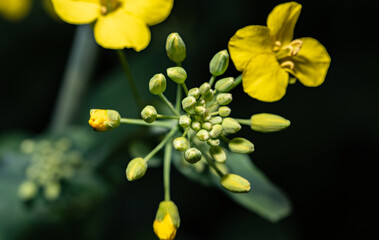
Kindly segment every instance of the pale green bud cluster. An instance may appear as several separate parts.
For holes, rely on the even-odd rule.
[[[73,142],[69,139],[63,137],[56,140],[42,140],[38,141],[28,140],[23,141],[20,146],[21,151],[30,157],[30,163],[26,169],[25,173],[27,179],[19,187],[18,194],[21,199],[26,201],[34,199],[37,195],[40,188],[42,188],[42,192],[45,199],[52,201],[57,199],[61,193],[61,180],[68,180],[72,178],[82,164],[83,160],[82,154],[78,151],[72,149]]]

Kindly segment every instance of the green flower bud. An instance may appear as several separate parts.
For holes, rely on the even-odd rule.
[[[186,57],[186,47],[184,42],[178,33],[172,33],[167,37],[166,44],[166,49],[167,55],[169,58],[171,60],[176,63],[180,63],[183,62]]]
[[[208,102],[212,101],[214,97],[214,91],[211,89],[209,92],[204,95],[204,100]]]
[[[211,118],[210,122],[213,124],[221,124],[223,120],[222,117],[218,116]]]
[[[191,125],[191,128],[196,131],[199,131],[201,128],[201,123],[198,121],[193,121]]]
[[[148,167],[147,163],[144,159],[139,157],[140,158],[135,158],[129,162],[129,163],[126,169],[126,176],[129,181],[132,181],[137,180],[141,178],[145,175],[146,172]]]
[[[198,131],[196,135],[197,138],[201,141],[207,141],[210,137],[209,132],[207,130],[203,129],[202,129]]]
[[[273,132],[282,130],[286,128],[290,125],[290,121],[280,116],[272,114],[264,113],[260,113],[262,114],[255,114],[251,116],[251,128],[256,131],[263,132]]]
[[[182,101],[182,107],[185,111],[189,111],[189,110],[193,109],[196,103],[196,99],[192,96],[189,96],[185,98]]]
[[[200,92],[199,88],[193,88],[188,91],[188,96],[192,96],[196,99],[198,99],[200,96]]]
[[[182,115],[181,117],[180,115],[179,121],[179,125],[184,128],[186,128],[190,126],[191,125],[191,121],[192,121],[190,117],[186,115]]]
[[[230,103],[231,102],[233,98],[232,99],[232,94],[228,93],[222,93],[217,95],[216,100],[218,103],[218,104],[222,105],[226,105]]]
[[[57,199],[59,196],[61,192],[61,187],[59,183],[57,182],[48,182],[44,187],[44,197],[48,200],[52,201]]]
[[[155,121],[157,117],[157,112],[155,108],[156,107],[150,106],[152,105],[147,105],[141,112],[141,116],[144,121],[148,123],[151,123]]]
[[[208,131],[210,131],[212,129],[213,125],[209,122],[203,122],[202,124],[202,128]]]
[[[24,181],[19,187],[18,191],[18,195],[22,200],[27,201],[33,199],[37,194],[38,190],[38,186],[32,181]]]
[[[227,158],[224,150],[219,146],[212,146],[209,151],[210,154],[215,161],[221,163],[225,163],[225,162]]]
[[[210,83],[206,82],[202,84],[199,89],[200,90],[200,94],[202,95],[206,95],[210,90],[211,89],[209,84]]]
[[[190,148],[187,150],[186,151],[184,155],[185,160],[190,163],[193,164],[201,160],[202,156],[201,151],[200,151],[196,148]]]
[[[233,88],[234,84],[234,78],[232,77],[226,77],[228,78],[224,78],[217,81],[215,85],[215,89],[220,92],[222,93],[230,91]]]
[[[253,143],[252,143],[246,139],[238,137],[231,140],[228,145],[229,145],[229,149],[234,152],[239,153],[248,154],[254,151],[254,147]]]
[[[187,77],[187,74],[185,70],[181,67],[172,67],[167,69],[167,73],[168,77],[174,81],[175,82],[179,84],[184,83]]]
[[[218,139],[211,139],[207,140],[207,143],[211,146],[219,146],[220,144],[220,140]]]
[[[250,185],[249,181],[242,177],[238,175],[234,174],[227,174],[223,176],[220,181],[221,185],[227,190],[237,193],[242,193],[249,192],[250,190]]]
[[[235,119],[228,117],[224,119],[223,118],[222,126],[224,130],[224,132],[232,134],[237,133],[242,128],[238,121],[235,120]]]
[[[211,122],[210,121],[212,117],[209,113],[209,112],[208,108],[203,118],[204,122],[205,121]]]
[[[199,106],[205,106],[205,102],[206,103],[204,99],[198,99],[196,105]]]
[[[203,106],[196,106],[195,109],[195,114],[199,116],[204,116],[206,112],[206,108]]]
[[[166,89],[166,79],[164,75],[160,73],[159,74],[155,74],[150,80],[149,85],[149,90],[152,94],[157,95],[162,94]]]
[[[119,113],[117,111],[113,110],[95,109],[91,109],[90,112],[90,116],[89,125],[96,131],[108,131],[117,128],[120,124],[121,117]]]
[[[213,126],[210,132],[209,133],[211,138],[218,138],[223,132],[223,128],[220,124],[217,124],[213,125]]]
[[[153,224],[153,228],[156,235],[159,239],[174,239],[178,228],[179,228],[180,224],[180,219],[178,209],[174,202],[170,201],[162,201],[159,205],[159,207]]]
[[[209,69],[210,67],[210,73],[214,76],[219,76],[223,74],[226,70],[228,68],[229,60],[229,55],[227,50],[223,50],[214,55],[214,56],[210,62]]]
[[[174,148],[179,151],[184,151],[188,149],[189,145],[189,144],[188,140],[184,137],[179,137],[174,139],[173,144]]]
[[[220,116],[222,117],[226,117],[230,115],[231,111],[231,110],[230,108],[226,106],[221,106],[223,107],[220,107],[218,111]]]

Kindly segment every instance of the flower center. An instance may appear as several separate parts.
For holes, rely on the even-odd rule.
[[[101,13],[102,15],[106,15],[118,9],[122,4],[120,0],[100,0],[101,8]]]
[[[285,46],[282,46],[282,44],[280,41],[276,41],[273,48],[273,51],[276,55],[276,57],[279,62],[281,67],[284,68],[288,68],[292,70],[293,69],[295,65],[291,58],[297,55],[301,49],[303,42],[299,39],[295,39],[289,44]]]

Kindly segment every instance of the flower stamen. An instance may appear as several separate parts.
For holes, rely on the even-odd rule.
[[[286,61],[285,61],[280,64],[280,67],[284,68],[288,68],[292,70],[294,69],[295,65],[293,61],[288,61],[290,60]]]
[[[102,6],[101,7],[100,11],[102,15],[105,15],[112,12],[116,10],[122,5],[121,1],[117,0],[101,0],[100,2]]]

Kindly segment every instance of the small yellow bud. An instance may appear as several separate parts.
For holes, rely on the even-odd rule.
[[[209,83],[206,82],[202,84],[199,89],[201,94],[202,95],[206,95],[211,90],[210,87]]]
[[[189,145],[189,144],[188,140],[184,137],[179,137],[174,139],[173,144],[174,148],[179,151],[184,151],[188,149]]]
[[[139,179],[142,178],[145,174],[147,170],[148,166],[146,161],[142,158],[134,158],[134,159],[130,161],[126,169],[126,176],[129,181],[134,181]]]
[[[251,128],[256,131],[263,132],[273,132],[282,130],[286,128],[290,125],[290,121],[280,116],[272,114],[266,113],[263,113],[259,114],[255,114],[251,116]]]
[[[226,117],[230,115],[231,111],[231,110],[230,108],[226,106],[221,106],[223,107],[220,107],[218,111],[220,116],[222,117]]]
[[[155,108],[156,107],[150,106],[152,105],[147,105],[141,112],[141,116],[144,121],[148,123],[151,123],[155,121],[157,117],[157,112]]]
[[[166,44],[166,49],[167,55],[169,58],[171,60],[176,63],[180,63],[183,62],[186,57],[186,47],[184,42],[178,33],[172,33],[167,37]]]
[[[189,96],[185,98],[182,101],[182,108],[186,111],[188,111],[195,107],[196,102],[196,99],[192,96]]]
[[[224,132],[231,134],[237,133],[242,128],[238,121],[232,118],[228,117],[224,119],[223,120],[222,125]]]
[[[193,164],[201,160],[202,156],[201,152],[196,148],[190,148],[185,152],[184,156],[185,160],[190,163]]]
[[[172,240],[175,238],[178,227],[179,229],[180,223],[180,218],[177,206],[171,201],[162,201],[159,205],[157,213],[153,224],[153,228],[155,233],[160,240]]]
[[[227,174],[223,176],[220,181],[222,186],[226,189],[232,192],[238,193],[242,193],[249,192],[250,190],[250,183],[244,178],[238,175],[234,174]]]
[[[187,74],[185,70],[181,67],[172,67],[167,69],[167,73],[168,77],[174,81],[175,82],[179,84],[184,83],[187,77]]]
[[[229,142],[229,149],[234,152],[238,153],[242,153],[246,154],[250,153],[254,151],[254,147],[253,143],[252,143],[246,139],[238,137],[233,139]]]
[[[90,110],[90,115],[89,124],[94,130],[99,131],[108,131],[117,128],[120,124],[120,119],[121,119],[120,115],[117,111],[113,110],[93,109]]]
[[[208,102],[212,101],[214,97],[214,92],[211,88],[204,96],[204,100]]]
[[[207,130],[203,129],[202,129],[198,131],[196,135],[197,138],[201,141],[207,141],[210,137],[209,132]]]
[[[157,95],[162,94],[166,89],[166,79],[164,75],[160,73],[159,74],[155,74],[150,80],[149,85],[149,90],[152,94]]]
[[[214,160],[217,162],[221,163],[225,163],[225,162],[227,158],[224,150],[219,146],[212,146],[209,151],[209,152]]]
[[[196,106],[195,109],[195,114],[202,117],[204,116],[206,112],[206,108],[203,106]]]
[[[193,88],[188,91],[188,96],[192,96],[196,99],[198,99],[200,96],[200,92],[199,88]]]
[[[179,119],[179,125],[185,129],[186,128],[190,126],[191,125],[191,121],[192,121],[190,117],[186,115],[181,115]]]
[[[215,89],[220,92],[222,93],[230,91],[233,88],[234,84],[234,78],[232,77],[226,77],[228,78],[224,78],[217,81],[215,85]]]
[[[219,103],[217,104],[223,105],[227,105],[231,102],[233,98],[232,99],[232,94],[228,93],[222,93],[218,95],[217,94],[216,101]]]
[[[228,68],[229,60],[229,55],[227,50],[223,50],[215,54],[215,55],[210,62],[209,69],[210,69],[210,73],[214,76],[219,76],[223,74],[226,70]]]

